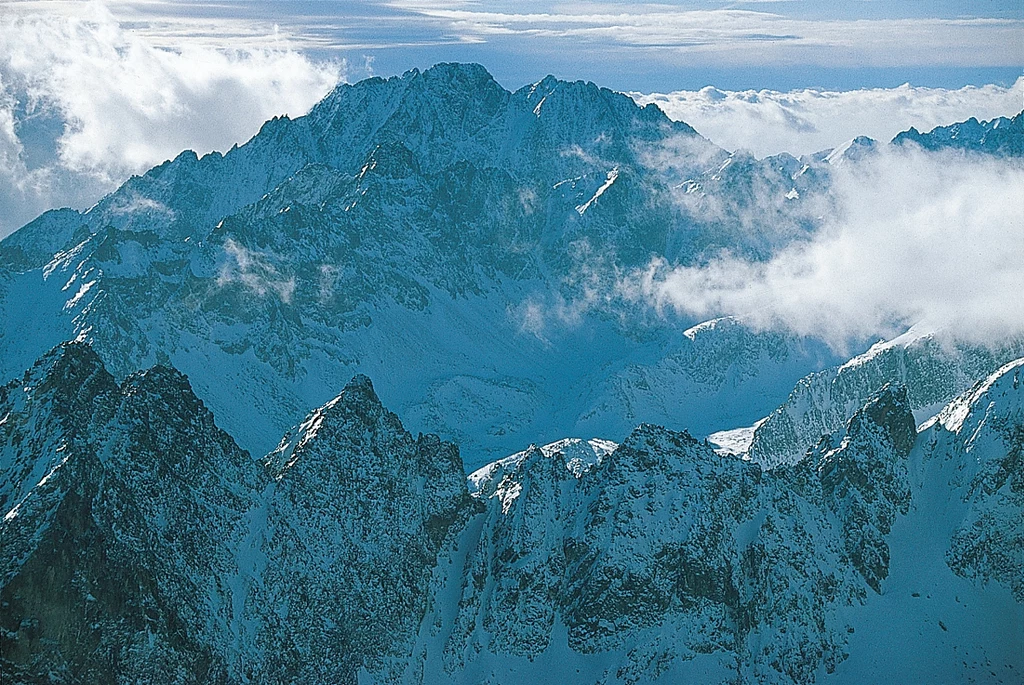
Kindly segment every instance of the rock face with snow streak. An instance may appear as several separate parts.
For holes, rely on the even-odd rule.
[[[366,376],[357,376],[333,401],[315,411],[264,460],[276,484],[267,496],[261,586],[255,589],[257,619],[264,622],[259,643],[266,645],[263,677],[275,682],[352,680],[358,668],[383,669],[388,659],[405,656],[426,607],[426,589],[438,550],[452,526],[461,526],[474,508],[468,495],[458,447],[430,435],[413,438],[394,415],[383,408]]]
[[[897,515],[907,513],[911,500],[906,463],[916,437],[915,425],[905,390],[897,392],[887,385],[881,392],[851,418],[839,445],[833,448],[831,436],[825,437],[807,461],[817,462],[817,471],[827,504],[842,522],[842,534],[848,559],[872,589],[880,593],[882,582],[888,574],[890,551],[885,539]]]
[[[313,413],[261,466],[220,430],[181,374],[164,366],[131,375],[119,386],[87,345],[72,342],[47,354],[19,381],[0,390],[0,488],[4,516],[0,528],[0,598],[3,608],[0,669],[12,682],[215,683],[314,681],[354,682],[359,667],[382,669],[390,658],[404,656],[425,610],[426,588],[438,549],[451,526],[461,526],[472,507],[457,448],[432,436],[411,437],[381,405],[366,377],[355,378],[335,400]]]
[[[1024,155],[1024,111],[1011,118],[1000,117],[987,121],[979,122],[974,116],[966,121],[946,126],[939,126],[926,133],[922,133],[913,128],[903,132],[894,137],[893,144],[898,146],[915,145],[927,150],[950,150],[980,152],[1007,157],[1020,157]]]
[[[806,680],[821,669],[830,673],[845,656],[845,629],[839,608],[859,604],[884,578],[888,555],[872,524],[907,508],[910,493],[874,480],[877,473],[901,473],[914,436],[914,425],[904,393],[887,389],[853,417],[843,444],[814,460],[764,474],[755,464],[717,453],[689,436],[646,424],[585,473],[572,474],[559,451],[531,449],[513,463],[486,473],[498,482],[478,488],[488,506],[483,525],[474,530],[462,577],[462,596],[443,655],[444,665],[457,683],[461,672],[473,672],[473,659],[487,664],[486,654],[537,657],[554,641],[556,620],[566,627],[567,649],[585,654],[614,653],[612,664],[603,667],[626,682],[645,682],[723,669],[742,679],[767,681]]]
[[[417,647],[423,664],[407,672],[406,682],[467,682],[488,681],[673,682],[695,678],[708,682],[858,682],[867,677],[863,659],[876,658],[890,676],[918,680],[956,673],[958,678],[1010,679],[1022,663],[1013,637],[1024,625],[1019,585],[1022,566],[1016,545],[1020,538],[1019,433],[1023,427],[1018,361],[943,411],[938,423],[918,438],[906,389],[886,386],[855,413],[843,429],[826,437],[801,461],[765,472],[747,461],[720,455],[686,435],[644,425],[584,473],[571,473],[558,450],[535,448],[474,474],[476,493],[488,506],[481,522],[469,525],[435,580],[435,596],[460,597],[435,607]],[[915,569],[929,568],[928,597],[943,606],[937,622],[928,604],[885,611],[891,591],[915,583]],[[941,635],[955,630],[949,641],[919,638],[928,648],[920,661],[896,653],[925,620]],[[859,650],[864,632],[877,638],[872,657]],[[951,509],[941,493],[958,493],[962,502]],[[958,649],[977,655],[974,664],[962,659]]]
[[[42,682],[53,676],[58,682],[234,682],[240,673],[229,652],[237,626],[234,612],[231,580],[237,573],[236,544],[245,528],[245,518],[265,477],[244,451],[214,425],[212,415],[192,393],[184,376],[165,366],[131,375],[119,386],[89,347],[74,342],[48,353],[21,379],[0,390],[3,522],[0,526],[0,600],[3,606],[2,669],[15,682]]]
[[[951,483],[968,512],[954,534],[947,556],[948,565],[959,575],[1009,584],[1018,602],[1024,602],[1024,458],[1024,360],[1019,359],[1008,364],[949,405],[927,427],[920,438],[933,459],[954,460],[963,466]]]

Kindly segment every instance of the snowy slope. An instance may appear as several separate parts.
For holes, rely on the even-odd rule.
[[[47,673],[52,682],[133,682],[160,679],[166,682],[228,682],[240,679],[242,665],[229,654],[235,632],[231,579],[237,574],[236,546],[247,525],[245,519],[266,476],[214,423],[211,414],[190,391],[186,378],[165,366],[134,374],[118,385],[90,348],[77,342],[54,349],[21,378],[0,390],[3,520],[0,524],[0,596],[3,602],[0,670],[13,682],[40,682]]]
[[[899,134],[892,141],[894,145],[916,145],[928,150],[955,150],[987,153],[1007,157],[1021,157],[1024,153],[1024,117],[1022,112],[1011,118],[1001,117],[987,121],[980,122],[973,117],[966,121],[946,126],[939,126],[926,133],[922,133],[913,128]]]
[[[452,525],[460,526],[472,508],[457,448],[432,436],[413,437],[379,403],[367,378],[358,376],[332,402],[315,411],[260,465],[220,430],[181,374],[164,366],[134,374],[118,385],[88,345],[74,343],[55,348],[19,380],[0,389],[0,553],[0,593],[3,603],[0,668],[6,682],[108,682],[227,683],[307,680],[354,681],[360,665],[381,669],[386,659],[405,655],[423,612],[434,555]]]
[[[686,435],[643,426],[589,471],[575,476],[557,451],[532,449],[477,472],[471,479],[488,509],[469,525],[437,568],[434,615],[425,621],[404,682],[672,682],[687,678],[708,682],[862,682],[866,680],[1015,682],[1023,664],[1019,647],[1024,621],[1019,582],[1022,574],[1019,439],[1022,422],[1019,360],[952,404],[937,423],[917,437],[906,391],[887,387],[858,411],[844,429],[823,442],[803,461],[765,473],[741,460],[718,455]],[[962,415],[970,415],[969,426],[954,430]]]

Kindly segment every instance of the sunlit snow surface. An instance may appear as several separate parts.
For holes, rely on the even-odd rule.
[[[539,448],[544,455],[550,457],[560,454],[568,470],[578,478],[616,448],[617,444],[608,440],[593,438],[586,440],[575,438],[566,438],[543,446]],[[496,482],[504,472],[513,470],[523,462],[529,454],[527,450],[493,462],[469,475],[467,479],[470,495],[487,496],[486,485],[492,481]]]
[[[756,430],[761,422],[757,422],[752,426],[711,433],[707,439],[715,448],[718,453],[725,455],[732,455],[745,456],[749,450]]]

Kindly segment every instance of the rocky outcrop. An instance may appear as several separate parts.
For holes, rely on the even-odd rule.
[[[232,613],[229,580],[236,573],[235,545],[264,476],[248,456],[214,425],[212,415],[192,393],[185,377],[164,366],[133,375],[118,386],[89,346],[73,342],[52,351],[21,379],[0,391],[0,414],[4,414],[2,547],[3,669],[17,682],[228,682],[238,675],[230,654]]]
[[[925,524],[915,535],[936,541],[929,550],[949,548],[949,569],[1015,587],[1011,575],[1018,568],[1007,555],[1011,544],[997,545],[1000,535],[1014,541],[1014,507],[988,502],[1004,519],[967,513],[934,510],[930,490],[952,487],[934,473],[921,480],[921,454],[906,388],[887,385],[798,463],[764,471],[748,461],[720,455],[690,436],[646,424],[588,469],[574,472],[558,450],[534,448],[473,474],[474,493],[487,507],[448,553],[457,563],[441,567],[433,584],[436,596],[459,597],[457,605],[434,606],[431,639],[420,638],[430,682],[473,682],[474,674],[489,672],[494,683],[517,678],[574,678],[599,682],[671,682],[697,676],[711,682],[828,682],[847,660],[855,624],[863,629],[865,612],[884,595],[894,559],[904,567],[920,563],[913,550],[892,546],[894,526]],[[966,548],[961,532],[948,538],[948,521],[989,531],[985,554]],[[1012,475],[1005,467],[994,484],[1010,496]],[[963,643],[986,639],[983,634],[969,633]],[[918,619],[888,617],[897,624]],[[916,506],[922,518],[907,518]]]
[[[1004,583],[1011,587],[1018,602],[1024,602],[1024,460],[1024,358],[1006,365],[944,409],[922,433],[921,439],[933,460],[954,460],[961,467],[950,484],[967,509],[953,536],[947,555],[949,566],[959,575]]]
[[[885,540],[898,514],[907,514],[911,501],[906,462],[916,438],[915,426],[905,389],[886,386],[850,419],[844,436],[838,447],[833,447],[831,438],[827,436],[809,456],[809,460],[815,461],[827,504],[841,521],[845,548],[849,560],[871,588],[878,593],[888,572],[890,550]]]
[[[252,614],[264,622],[259,639],[267,658],[262,676],[272,681],[354,682],[359,668],[386,669],[387,660],[406,656],[426,608],[426,590],[439,549],[452,527],[461,527],[474,508],[468,495],[458,447],[428,435],[415,438],[405,431],[396,416],[383,408],[366,376],[356,376],[335,399],[310,414],[264,461],[276,482],[266,500],[263,571]]]
[[[947,150],[981,152],[1006,157],[1020,157],[1024,155],[1024,111],[1011,118],[1001,117],[979,122],[974,116],[966,121],[946,126],[939,126],[926,133],[922,133],[913,127],[895,136],[892,143],[897,146],[915,145],[927,150]]]
[[[903,635],[933,611],[930,604],[895,613],[884,609],[921,568],[951,643],[927,643],[939,668],[980,674],[950,646],[991,653],[985,673],[1007,676],[1020,666],[998,631],[1023,626],[1020,446],[1022,359],[1007,365],[952,403],[917,435],[906,388],[887,385],[799,462],[766,471],[750,461],[716,453],[707,442],[653,425],[641,425],[623,442],[568,440],[529,449],[472,474],[470,495],[457,448],[432,436],[413,436],[383,407],[367,377],[356,376],[334,400],[310,413],[268,456],[255,461],[218,428],[181,373],[159,366],[117,383],[87,344],[71,343],[51,351],[18,381],[0,389],[0,578],[2,673],[12,682],[342,682],[424,683],[541,680],[647,683],[701,678],[706,682],[845,682],[857,678],[864,656],[854,651],[864,629]],[[911,679],[935,671],[912,665],[893,669]]]
[[[359,668],[384,669],[389,658],[405,657],[426,607],[426,588],[439,550],[451,527],[461,527],[472,507],[457,448],[430,435],[413,438],[379,402],[368,379],[357,376],[336,399],[311,414],[262,464],[237,447],[193,393],[186,378],[168,367],[156,367],[116,383],[89,346],[71,342],[43,357],[22,379],[0,390],[0,500],[4,514],[0,529],[0,600],[2,604],[2,668],[6,682],[217,683],[312,681],[354,682]]]

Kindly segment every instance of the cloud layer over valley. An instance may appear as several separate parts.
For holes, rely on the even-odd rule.
[[[630,93],[641,104],[654,103],[673,119],[687,122],[703,135],[728,150],[745,149],[760,157],[786,152],[796,155],[812,153],[837,146],[857,136],[867,136],[883,142],[912,126],[922,131],[972,118],[986,120],[1002,116],[1011,117],[1024,109],[1024,76],[1011,87],[993,85],[964,87],[959,89],[925,88],[905,84],[899,87],[832,91],[807,89],[782,92],[769,90],[723,91],[710,86],[697,91],[681,91],[665,94]]]
[[[621,286],[629,296],[699,319],[729,314],[738,316],[759,329],[783,329],[824,339],[840,348],[855,339],[882,334],[898,334],[916,322],[966,341],[997,344],[1013,336],[1024,335],[1024,301],[1016,294],[1024,292],[1024,170],[1019,163],[985,157],[889,150],[860,165],[845,165],[836,169],[836,196],[839,209],[811,239],[791,243],[762,263],[723,254],[705,264],[672,268],[656,258],[647,270],[627,278]]]

